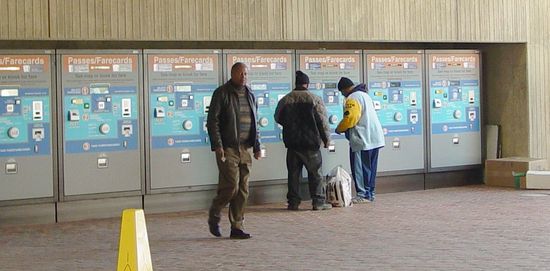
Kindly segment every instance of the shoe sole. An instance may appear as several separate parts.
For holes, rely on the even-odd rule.
[[[333,208],[312,208],[313,211],[330,210]]]
[[[249,239],[253,238],[251,236],[245,237],[240,237],[230,236],[230,239],[237,240],[242,240]]]

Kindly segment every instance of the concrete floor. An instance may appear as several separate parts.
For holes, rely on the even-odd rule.
[[[456,270],[550,270],[550,191],[525,191],[477,186],[449,188],[377,195],[376,203],[358,205],[348,208],[337,208],[327,211],[311,211],[309,201],[300,206],[303,210],[296,212],[286,211],[284,203],[250,207],[246,217],[246,228],[254,237],[249,240],[228,240],[228,223],[226,213],[222,219],[224,238],[214,238],[208,232],[206,222],[207,211],[174,213],[146,216],[154,270]],[[120,219],[105,219],[44,225],[0,227],[0,270],[116,270]]]

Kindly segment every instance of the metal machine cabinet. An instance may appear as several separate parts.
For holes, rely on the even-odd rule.
[[[357,84],[362,83],[362,54],[360,50],[320,50],[314,51],[308,50],[296,51],[297,57],[297,69],[301,70],[309,76],[310,80],[309,90],[322,98],[327,109],[329,122],[332,133],[332,138],[333,144],[327,149],[322,149],[323,161],[323,173],[326,174],[335,166],[342,165],[346,170],[350,171],[349,158],[349,144],[343,135],[338,135],[334,132],[343,115],[344,96],[341,95],[337,87],[338,82],[341,77],[347,77]]]
[[[59,128],[61,153],[60,168],[62,200],[83,199],[136,195],[143,195],[144,165],[143,131],[141,75],[141,52],[137,50],[58,50],[58,86]]]
[[[255,95],[258,107],[258,125],[260,132],[262,144],[262,160],[253,160],[253,169],[251,172],[251,181],[287,179],[286,162],[286,150],[282,140],[282,128],[275,122],[274,117],[275,110],[279,100],[293,89],[294,73],[294,50],[224,50],[224,78],[229,79],[231,67],[237,62],[245,63],[249,67],[248,80],[248,84]]]
[[[169,192],[181,190],[187,190],[192,187],[217,184],[218,178],[215,156],[211,150],[208,134],[206,128],[206,120],[213,91],[222,83],[221,76],[222,69],[221,50],[144,50],[145,63],[146,115],[146,144],[148,165],[147,188],[152,193]]]
[[[426,52],[426,62],[428,94],[429,116],[429,171],[445,171],[481,165],[481,131],[480,127],[481,117],[481,84],[480,73],[481,67],[479,51],[467,50],[435,50]]]
[[[55,130],[55,91],[53,91],[54,61],[53,51],[47,50],[23,50],[19,51],[0,51],[0,205],[9,205],[14,203],[22,203],[53,202],[57,196],[56,190],[57,184],[55,171],[57,156],[55,139],[57,134]]]
[[[380,150],[378,170],[382,175],[421,173],[425,172],[425,119],[423,77],[423,66],[424,58],[423,51],[410,50],[400,51],[364,51],[366,79],[368,87],[368,92],[371,97],[384,131],[386,146]]]

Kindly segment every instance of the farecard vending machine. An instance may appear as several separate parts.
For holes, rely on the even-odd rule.
[[[385,137],[385,147],[380,150],[378,167],[379,172],[388,174],[397,173],[423,173],[425,168],[425,162],[424,121],[425,117],[423,87],[423,51],[364,51],[366,76],[367,80],[368,92],[373,101],[373,104],[383,128]]]
[[[430,171],[440,171],[470,166],[476,166],[481,164],[481,144],[480,117],[481,94],[480,69],[481,65],[479,51],[473,50],[435,50],[426,52],[427,76],[429,95],[429,142],[430,152],[429,167]]]
[[[142,195],[144,153],[142,145],[143,132],[141,110],[141,52],[136,50],[58,50],[58,69],[59,111],[61,159],[61,191],[64,199],[74,196],[101,197],[96,194],[129,195]]]
[[[248,84],[255,95],[258,108],[258,127],[260,131],[262,146],[261,152],[262,156],[262,160],[253,160],[254,165],[254,169],[251,173],[251,180],[255,181],[262,180],[287,179],[286,162],[286,149],[282,140],[282,128],[274,121],[274,114],[279,100],[293,89],[294,73],[294,51],[290,50],[224,50],[224,59],[225,79],[229,80],[231,68],[236,62],[241,62],[247,65],[249,69],[248,78]]]
[[[349,158],[349,145],[344,136],[335,134],[335,129],[343,116],[343,107],[345,97],[341,95],[337,87],[338,82],[341,77],[347,77],[353,81],[356,85],[362,82],[362,54],[360,50],[321,50],[317,51],[297,51],[297,70],[301,70],[309,76],[310,80],[309,90],[323,99],[327,110],[333,144],[328,149],[322,149],[323,157],[323,174],[327,174],[331,169],[341,164],[346,170],[350,171]]]
[[[54,67],[54,51],[24,50],[22,51],[0,51],[0,203],[17,200],[53,201],[57,195],[55,188],[57,184],[55,180],[57,175],[54,169],[56,165],[56,132],[54,128],[55,100],[55,93],[53,85]]]
[[[208,170],[208,168],[216,168],[215,154],[211,151],[206,125],[206,121],[211,98],[214,90],[221,85],[221,50],[145,50],[144,55],[146,71],[145,85],[147,99],[146,118],[146,142],[148,153],[148,189],[153,191],[161,189],[202,185],[216,184],[218,180],[218,170]]]

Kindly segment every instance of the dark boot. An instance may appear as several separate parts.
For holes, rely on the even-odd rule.
[[[220,218],[220,217],[213,214],[212,211],[209,211],[209,215],[208,222],[209,230],[211,234],[217,237],[221,237],[221,231],[219,226]]]
[[[251,238],[251,235],[239,229],[231,229],[230,239],[247,239]]]

